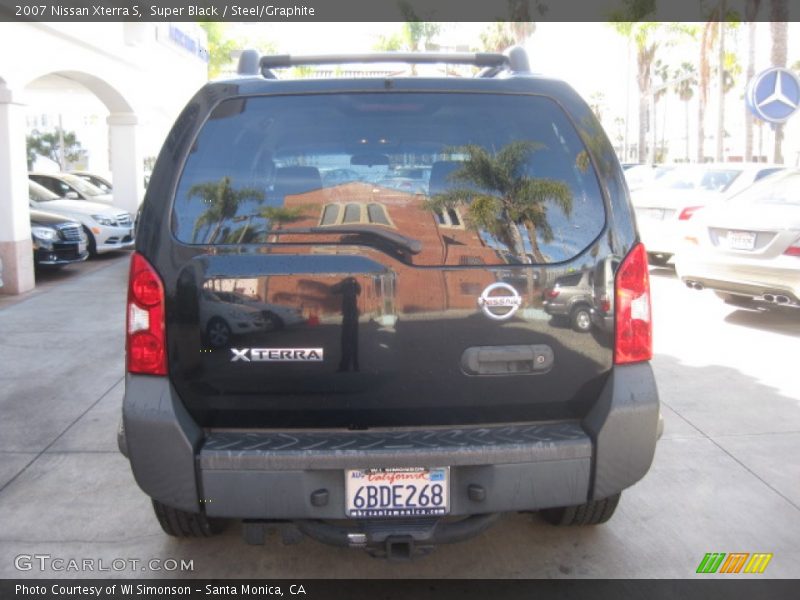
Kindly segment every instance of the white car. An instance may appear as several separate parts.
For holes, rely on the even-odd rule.
[[[133,248],[135,243],[133,220],[130,213],[107,205],[88,201],[62,198],[35,182],[29,180],[29,201],[30,207],[64,216],[81,223],[88,239],[88,249],[91,255],[100,254],[116,250]]]
[[[692,233],[693,251],[681,251],[675,258],[676,271],[681,280],[693,289],[712,289],[726,302],[736,306],[755,307],[757,302],[766,307],[781,305],[795,308],[800,306],[800,169],[792,169],[767,178],[725,202],[704,210],[697,218]]]
[[[640,236],[653,262],[657,264],[666,264],[682,246],[687,229],[688,222],[698,210],[726,199],[745,189],[760,179],[782,169],[782,166],[754,163],[709,163],[677,165],[650,185],[631,192],[631,198],[636,214]]]
[[[41,173],[33,172],[29,174],[29,179],[51,191],[59,197],[74,200],[83,200],[111,205],[113,201],[113,195],[99,188],[83,178],[69,173]]]
[[[219,296],[226,293],[204,289],[201,293],[199,308],[200,324],[208,342],[212,347],[217,348],[228,346],[233,336],[263,332],[268,329],[268,324],[261,310],[242,304],[230,302]]]

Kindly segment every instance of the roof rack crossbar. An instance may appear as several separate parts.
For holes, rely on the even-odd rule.
[[[480,67],[503,67],[509,65],[509,57],[503,54],[489,53],[422,53],[400,52],[382,52],[376,53],[329,55],[267,55],[261,57],[260,64],[262,71],[274,68],[281,68],[297,66],[357,63],[406,63],[410,64],[437,63],[474,65]]]

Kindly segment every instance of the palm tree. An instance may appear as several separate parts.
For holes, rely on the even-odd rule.
[[[748,54],[746,72],[746,81],[751,81],[755,74],[755,62],[756,32],[757,26],[756,19],[762,0],[746,0],[745,9],[745,19],[748,23]],[[745,107],[745,161],[751,161],[753,157],[753,128],[754,118],[747,107]]]
[[[685,105],[685,161],[690,161],[689,138],[689,104],[694,95],[694,90],[697,84],[697,80],[695,76],[696,71],[694,65],[689,62],[683,62],[673,75],[673,79],[677,80],[675,91],[679,98]]]
[[[788,0],[771,0],[770,10],[772,46],[771,51],[771,58],[772,66],[786,67],[787,63],[788,31],[788,22],[789,17],[788,4]],[[775,124],[774,147],[774,163],[783,164],[784,160],[782,152],[782,146],[784,135],[784,124]]]
[[[452,208],[459,204],[467,206],[465,222],[473,230],[487,232],[508,247],[515,256],[529,263],[521,226],[527,231],[533,260],[538,263],[546,262],[539,246],[539,239],[550,243],[553,239],[553,233],[547,218],[548,203],[553,202],[568,216],[571,212],[573,199],[571,189],[563,182],[545,178],[534,178],[523,174],[524,168],[533,153],[544,146],[535,142],[516,140],[493,154],[481,146],[469,145],[452,150],[467,157],[460,168],[450,175],[452,181],[467,184],[464,188],[450,190],[432,197],[427,203],[429,209],[437,211]]]
[[[649,110],[652,83],[651,78],[651,72],[659,42],[655,39],[657,31],[662,23],[649,22],[615,21],[611,24],[619,34],[634,41],[636,50],[637,62],[637,83],[639,90],[639,119],[638,158],[639,162],[645,162],[647,158],[647,147],[646,136],[650,117]]]
[[[701,163],[705,161],[705,112],[708,99],[711,71],[709,57],[719,31],[718,12],[718,5],[709,17],[709,21],[705,23],[702,31],[700,47],[698,121],[697,161]]]
[[[200,230],[205,226],[207,234],[203,243],[214,244],[224,222],[236,216],[240,204],[245,201],[252,200],[263,202],[264,198],[263,192],[253,188],[246,188],[234,189],[231,184],[231,178],[226,176],[217,182],[213,181],[195,184],[189,189],[188,198],[199,197],[207,207],[205,211],[196,220],[193,232],[193,242],[197,243]]]

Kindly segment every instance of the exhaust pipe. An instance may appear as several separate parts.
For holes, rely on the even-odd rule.
[[[778,304],[787,304],[791,303],[791,299],[787,296],[783,295],[776,295],[775,298],[775,302]]]
[[[688,288],[696,290],[702,290],[704,289],[704,285],[698,282],[690,280],[687,280],[685,283]]]
[[[770,303],[775,303],[776,299],[776,297],[772,294],[764,294],[762,297],[763,300]]]

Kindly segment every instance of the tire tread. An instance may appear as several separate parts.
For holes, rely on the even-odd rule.
[[[559,526],[578,526],[597,525],[607,522],[614,513],[619,502],[621,494],[617,494],[607,498],[591,501],[580,505],[547,509],[541,511],[542,516],[550,523]]]
[[[154,511],[162,530],[168,535],[175,537],[209,537],[222,531],[225,523],[217,519],[208,519],[204,513],[192,513],[168,506],[156,500],[152,500]]]

